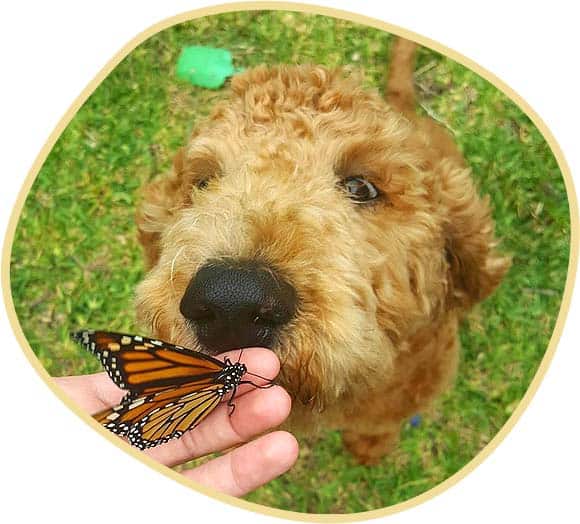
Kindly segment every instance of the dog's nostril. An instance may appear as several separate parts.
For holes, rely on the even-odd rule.
[[[187,318],[192,321],[197,322],[209,322],[215,320],[217,315],[212,308],[204,304],[198,304],[189,308],[187,312]]]
[[[254,323],[265,326],[274,328],[286,324],[290,320],[293,315],[284,310],[270,307],[261,307],[257,313],[254,319]]]
[[[180,303],[180,311],[195,329],[200,344],[213,353],[230,349],[252,346],[271,347],[280,328],[290,321],[294,315],[296,307],[296,294],[293,287],[271,269],[253,262],[227,261],[208,264],[199,269],[190,282]]]

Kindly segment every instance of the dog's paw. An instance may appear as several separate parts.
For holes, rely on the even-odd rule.
[[[355,458],[360,464],[369,466],[377,464],[383,457],[391,453],[397,446],[399,439],[399,432],[389,432],[373,435],[366,435],[345,431],[343,434],[343,442],[346,448]]]

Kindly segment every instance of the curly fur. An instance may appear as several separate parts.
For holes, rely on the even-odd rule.
[[[315,66],[258,67],[232,78],[230,100],[217,106],[208,120],[195,131],[187,145],[176,154],[172,172],[146,185],[137,218],[140,239],[150,271],[136,292],[138,316],[156,336],[194,349],[199,345],[178,308],[191,277],[206,261],[224,258],[265,261],[295,287],[298,297],[298,313],[274,348],[283,362],[280,380],[295,400],[288,427],[301,433],[325,427],[342,429],[346,445],[362,463],[372,463],[396,446],[401,422],[421,409],[447,387],[455,373],[458,349],[458,322],[464,312],[496,289],[510,261],[497,253],[489,202],[479,197],[468,170],[449,134],[432,121],[415,116],[412,77],[414,43],[398,40],[392,56],[386,102],[377,92],[366,90],[344,71]],[[349,176],[363,176],[381,190],[383,198],[369,205],[356,205],[337,184]]]

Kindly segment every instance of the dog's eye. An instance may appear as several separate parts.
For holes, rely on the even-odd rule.
[[[201,190],[205,189],[208,186],[209,180],[208,178],[205,178],[200,180],[196,183],[196,187]]]
[[[379,190],[371,182],[359,177],[350,177],[343,180],[342,184],[350,198],[356,202],[362,203],[372,201],[379,197]]]

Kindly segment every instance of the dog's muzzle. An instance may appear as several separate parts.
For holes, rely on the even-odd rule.
[[[289,322],[295,314],[297,302],[295,289],[271,268],[253,261],[221,261],[211,262],[201,267],[191,280],[180,303],[180,311],[194,328],[199,342],[206,351],[213,354],[236,348],[253,347],[272,347],[281,328]]]

